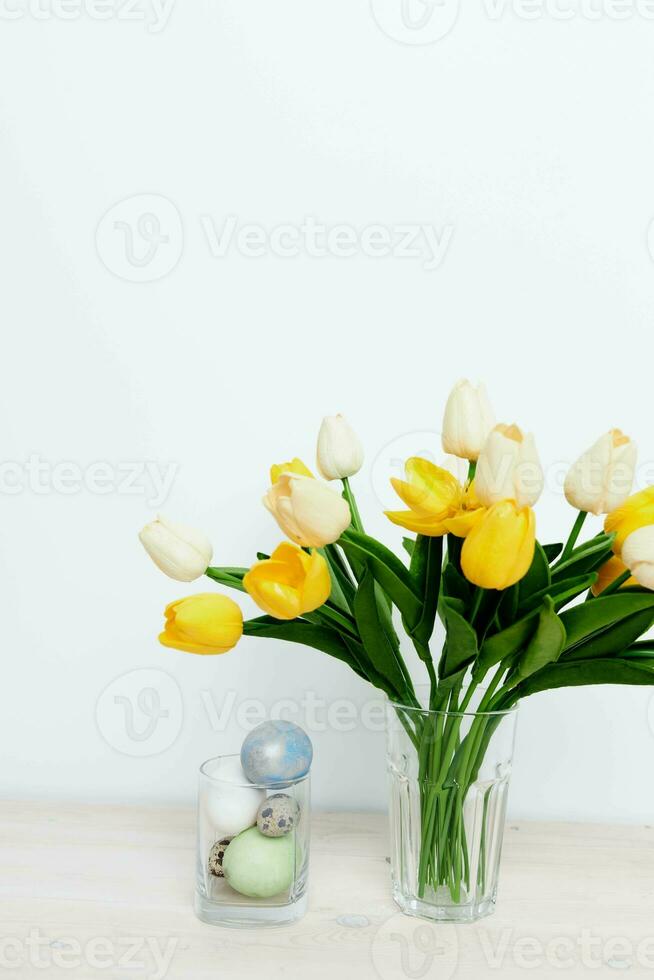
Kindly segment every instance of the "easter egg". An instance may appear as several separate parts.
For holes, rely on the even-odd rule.
[[[302,777],[310,770],[313,753],[312,743],[302,728],[292,722],[280,720],[271,720],[261,724],[251,731],[244,741],[241,750],[241,764],[247,776],[252,782],[263,783],[283,783]]]
[[[286,835],[295,827],[299,813],[299,808],[296,801],[286,794],[278,793],[270,796],[260,805],[257,815],[257,825],[259,832],[268,837],[280,837]]]
[[[237,892],[251,898],[270,898],[289,888],[293,880],[294,866],[294,851],[293,838],[288,836],[275,838],[263,836],[255,826],[241,833],[231,841],[224,855],[223,864],[223,873],[229,885]]]
[[[208,869],[210,874],[219,877],[224,877],[222,867],[225,851],[232,838],[224,838],[212,845],[208,860]]]
[[[255,824],[259,807],[266,797],[265,791],[248,785],[248,779],[238,759],[224,759],[221,767],[207,786],[204,798],[204,808],[213,836],[222,838],[233,837]]]

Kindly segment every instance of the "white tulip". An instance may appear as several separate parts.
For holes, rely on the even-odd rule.
[[[146,525],[138,535],[145,549],[157,566],[168,576],[178,581],[190,582],[201,576],[206,570],[212,560],[213,552],[212,545],[202,532],[186,525],[170,521],[160,515],[156,520]]]
[[[448,397],[445,409],[442,428],[442,444],[445,452],[469,460],[477,460],[482,449],[494,425],[494,415],[484,386],[480,384],[476,389],[468,380],[459,380]]]
[[[480,503],[488,507],[503,500],[514,500],[519,507],[533,506],[539,498],[544,486],[544,476],[532,434],[524,435],[517,426],[500,424],[492,430],[478,458],[474,484],[475,493]]]
[[[654,590],[654,525],[647,525],[632,532],[626,539],[623,545],[621,556],[622,560],[638,583],[647,589]]]
[[[316,479],[291,473],[282,473],[276,482],[271,486],[263,500],[264,505],[272,513],[283,532],[293,541],[303,547],[322,547],[337,540],[351,522],[351,514],[348,504],[335,489]]]
[[[589,512],[595,515],[606,514],[621,506],[629,495],[633,484],[637,452],[635,443],[618,429],[612,429],[595,442],[571,467],[565,479],[564,490],[566,498],[571,505],[581,511]]]
[[[358,437],[344,417],[339,415],[324,417],[319,431],[317,447],[317,465],[320,473],[326,480],[344,479],[353,476],[360,470],[363,463],[363,449]]]

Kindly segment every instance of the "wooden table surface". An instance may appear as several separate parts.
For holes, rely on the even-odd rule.
[[[181,809],[0,802],[0,977],[87,977],[192,980],[202,978],[376,980],[518,978],[614,976],[624,970],[630,978],[654,976],[654,829],[650,827],[613,827],[576,824],[511,823],[507,825],[499,903],[495,915],[471,926],[434,925],[399,915],[390,899],[386,819],[380,814],[314,813],[309,913],[299,924],[275,929],[237,930],[212,927],[197,921],[192,910],[195,836],[193,811]]]

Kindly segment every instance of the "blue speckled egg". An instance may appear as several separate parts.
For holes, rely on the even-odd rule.
[[[312,762],[313,750],[311,741],[302,728],[292,722],[281,720],[271,720],[258,725],[244,740],[241,750],[241,764],[248,779],[256,783],[283,783],[302,777],[308,772]]]

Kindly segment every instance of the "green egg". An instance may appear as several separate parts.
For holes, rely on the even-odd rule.
[[[289,888],[293,880],[294,864],[294,854],[293,835],[276,838],[264,837],[257,828],[253,827],[242,832],[232,840],[225,852],[222,869],[226,880],[233,889],[246,896],[253,898],[269,898]]]

